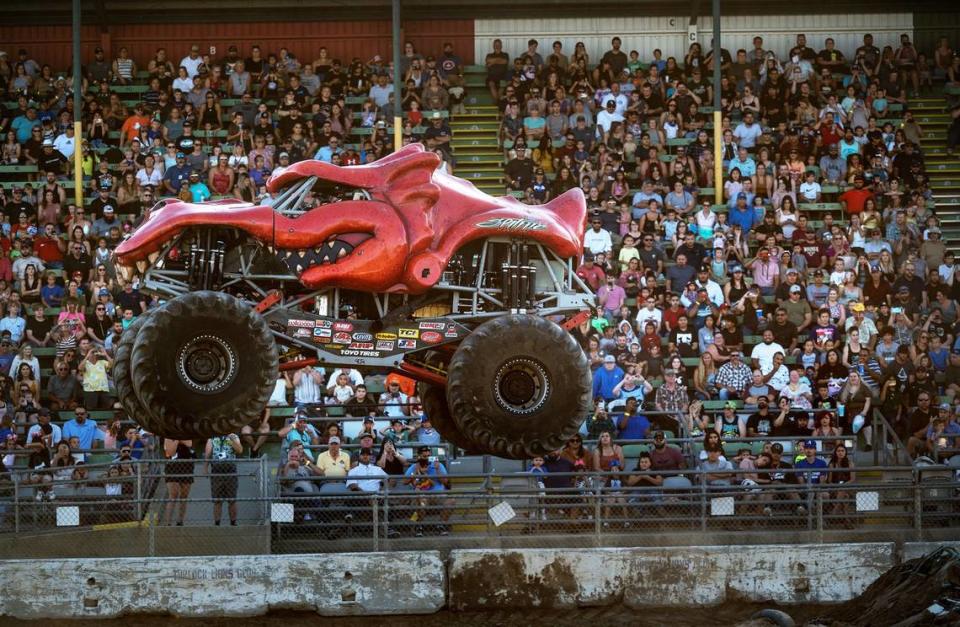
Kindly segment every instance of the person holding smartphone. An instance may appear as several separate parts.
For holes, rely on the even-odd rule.
[[[112,404],[109,389],[108,372],[112,367],[113,362],[103,347],[95,346],[88,351],[85,357],[79,364],[78,370],[81,377],[85,407],[91,410],[107,409]]]
[[[230,526],[237,526],[237,512],[236,497],[238,485],[236,458],[238,454],[242,453],[243,448],[239,436],[235,433],[208,438],[205,448],[205,465],[204,470],[210,474],[211,495],[214,502],[213,507],[214,524],[220,526],[223,502],[227,501]]]

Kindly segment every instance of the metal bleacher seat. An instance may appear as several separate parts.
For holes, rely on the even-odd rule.
[[[448,466],[448,470],[450,474],[469,475],[478,475],[483,473],[483,456],[475,455],[465,455],[449,461]]]
[[[505,474],[524,471],[524,462],[521,460],[506,459],[497,457],[490,457],[491,463],[490,473]]]

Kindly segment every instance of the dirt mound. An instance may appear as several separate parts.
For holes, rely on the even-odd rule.
[[[823,619],[810,621],[806,625],[844,625],[896,627],[907,627],[917,625],[960,625],[960,553],[953,549],[944,547],[923,557],[908,561],[890,570],[873,583],[859,596],[830,610]]]

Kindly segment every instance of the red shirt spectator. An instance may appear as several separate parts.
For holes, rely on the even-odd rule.
[[[586,253],[583,264],[577,270],[577,276],[579,277],[590,286],[591,290],[595,293],[605,280],[605,272],[599,267],[594,264],[593,256],[589,253]]]
[[[824,124],[820,129],[821,141],[821,145],[825,148],[835,144],[838,144],[842,137],[842,130],[834,124]]]
[[[839,201],[848,215],[858,214],[862,212],[864,208],[865,201],[869,198],[875,199],[874,192],[864,188],[864,178],[861,176],[856,176],[854,183],[854,188],[848,190],[839,196]]]
[[[44,235],[37,238],[34,242],[34,248],[38,257],[47,265],[51,262],[59,262],[63,260],[63,255],[59,247],[57,237],[49,237]]]
[[[127,118],[123,124],[121,129],[122,139],[123,143],[128,143],[139,136],[140,129],[149,127],[150,123],[150,118],[145,114],[143,104],[138,104],[135,108],[134,114]]]

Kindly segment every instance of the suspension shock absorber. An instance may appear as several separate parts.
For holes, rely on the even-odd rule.
[[[510,253],[508,249],[507,258],[502,262],[500,271],[501,275],[500,281],[501,285],[501,297],[504,309],[509,310],[512,306],[510,299],[511,294],[510,289],[510,272],[511,262]]]
[[[521,243],[519,247],[518,274],[518,285],[517,289],[518,293],[517,305],[521,313],[526,313],[529,307],[527,295],[528,291],[528,256],[529,252],[527,243]]]
[[[214,249],[210,252],[209,274],[209,278],[208,282],[211,289],[218,289],[220,285],[223,273],[223,260],[225,253],[225,244],[222,240],[218,240]]]
[[[518,313],[518,309],[521,305],[520,301],[519,282],[519,261],[520,255],[518,243],[512,243],[511,248],[511,256],[512,262],[510,268],[510,309],[511,313]]]
[[[200,269],[199,264],[200,250],[198,245],[194,242],[190,246],[189,254],[187,258],[188,270],[188,284],[191,286],[196,286]]]

